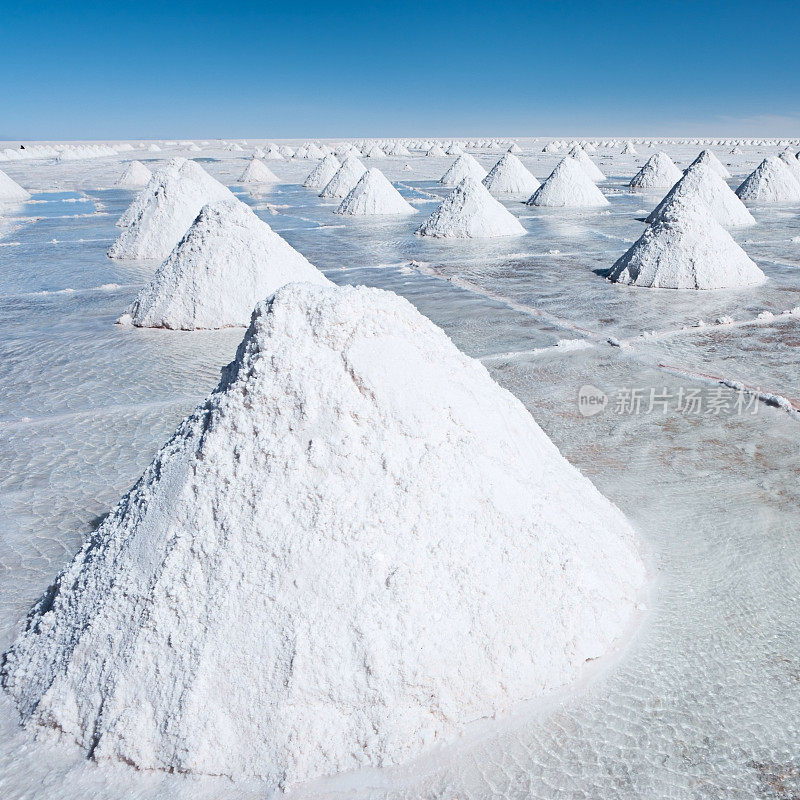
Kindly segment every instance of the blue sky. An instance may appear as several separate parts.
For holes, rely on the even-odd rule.
[[[375,4],[347,2],[258,3],[254,2],[40,2],[3,0],[0,19],[0,138],[85,138],[433,136],[506,135],[800,135],[800,89],[798,83],[799,1],[792,2],[534,2],[444,2]]]

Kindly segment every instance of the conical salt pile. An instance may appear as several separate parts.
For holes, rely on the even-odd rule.
[[[562,457],[522,404],[403,298],[377,289],[294,284],[257,306],[247,333],[217,390],[186,420],[37,606],[3,664],[3,684],[18,704],[24,721],[75,741],[96,759],[121,761],[141,769],[258,778],[285,786],[338,771],[397,763],[458,732],[466,724],[578,679],[587,661],[607,654],[627,631],[646,579],[634,532],[620,512]]]
[[[742,200],[767,203],[800,203],[800,183],[790,167],[784,160],[777,156],[773,156],[765,159],[744,181],[736,191],[736,195]]]
[[[324,276],[241,201],[218,201],[204,207],[186,234],[118,322],[143,327],[158,327],[187,330],[247,326],[255,304],[283,285],[294,280],[328,284]]]
[[[126,168],[117,180],[115,184],[117,186],[127,188],[140,188],[146,186],[152,177],[152,173],[150,169],[139,161],[135,160],[130,162]]]
[[[556,167],[551,174],[527,201],[527,205],[559,207],[598,207],[608,205],[608,201],[575,157],[566,156]]]
[[[512,145],[508,148],[507,152],[517,155],[522,154],[523,150],[516,143],[512,143]]]
[[[568,155],[575,160],[582,168],[593,182],[605,181],[605,175],[580,146],[577,145],[571,149]]]
[[[755,220],[739,198],[708,162],[700,162],[688,167],[683,176],[667,194],[647,218],[648,223],[655,223],[671,208],[672,204],[680,200],[691,200],[696,203],[704,204],[711,212],[716,221],[725,227],[747,226],[755,224]]]
[[[426,151],[426,156],[433,157],[444,157],[447,155],[444,149],[438,144],[434,144]]]
[[[365,154],[365,157],[370,158],[384,158],[387,156],[378,145],[374,145],[369,148]]]
[[[629,186],[633,189],[639,190],[660,189],[667,189],[673,187],[676,182],[682,178],[683,174],[665,152],[656,152],[630,181]]]
[[[341,167],[339,160],[332,154],[328,154],[318,163],[307,177],[303,184],[304,188],[322,189],[328,184]]]
[[[637,155],[637,152],[632,142],[627,141],[621,152],[622,155]]]
[[[466,177],[472,177],[479,181],[483,180],[487,176],[486,172],[472,155],[468,154],[461,154],[458,157],[442,176],[439,183],[446,186],[453,186],[457,185]]]
[[[678,200],[661,219],[646,229],[642,235],[614,265],[609,276],[612,281],[645,287],[677,289],[724,289],[759,285],[766,280],[765,275],[707,210],[693,201]]]
[[[482,183],[469,175],[451,192],[425,222],[416,230],[417,235],[438,238],[492,238],[523,235],[527,232],[518,219],[493,197]]]
[[[727,168],[723,165],[715,154],[711,151],[707,149],[702,151],[692,163],[690,167],[700,164],[705,164],[711,167],[721,178],[726,179],[730,178],[731,175]]]
[[[11,178],[4,172],[0,170],[0,203],[10,203],[23,202],[27,200],[32,196],[28,192]]]
[[[795,178],[800,182],[800,161],[795,154],[788,150],[778,153],[778,158],[786,164],[790,169]]]
[[[137,196],[118,222],[124,229],[108,251],[109,258],[128,259],[165,259],[186,232],[201,209],[205,204],[219,200],[234,200],[234,196],[228,189],[213,178],[196,163],[176,157],[161,169],[156,171],[148,184]]]
[[[323,198],[342,198],[347,196],[367,170],[363,163],[355,156],[348,156],[342,164],[340,168],[318,195]]]
[[[527,169],[517,157],[508,151],[494,166],[489,173],[483,180],[483,184],[493,194],[502,194],[521,195],[528,197],[540,186],[539,182]]]
[[[265,163],[257,158],[253,158],[248,164],[239,179],[239,183],[244,184],[252,184],[275,183],[279,182],[279,178],[273,173]]]
[[[378,169],[373,168],[366,171],[355,186],[335,211],[336,214],[352,216],[414,214],[416,210],[403,198],[397,190]]]

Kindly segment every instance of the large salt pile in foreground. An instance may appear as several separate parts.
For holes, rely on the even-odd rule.
[[[211,201],[236,199],[231,192],[207,173],[195,162],[177,157],[155,173],[148,184],[137,196],[118,222],[124,229],[108,251],[109,258],[128,259],[164,259],[183,236],[203,206]]]
[[[575,681],[587,661],[602,656],[627,632],[646,577],[633,532],[623,515],[562,457],[522,404],[403,298],[377,289],[290,284],[256,307],[248,332],[216,391],[184,423],[37,606],[3,664],[3,680],[26,721],[74,740],[97,760],[114,759],[145,769],[262,778],[287,785],[328,773],[403,761],[475,720]]]
[[[235,200],[215,202],[204,207],[186,234],[119,321],[123,324],[189,330],[248,325],[255,303],[290,281],[328,282],[322,274],[243,203]]]
[[[567,155],[556,167],[551,174],[526,202],[530,205],[560,207],[598,207],[608,205],[608,200],[598,188],[576,158]]]
[[[138,160],[132,160],[117,180],[115,184],[117,186],[127,188],[140,188],[146,186],[152,177],[152,171]]]
[[[693,167],[699,164],[704,164],[708,166],[723,179],[731,178],[731,174],[712,151],[707,149],[702,151],[692,163],[689,167]]]
[[[491,195],[484,185],[473,177],[466,177],[462,181],[417,230],[417,235],[438,238],[491,238],[522,235],[527,233],[519,220]]]
[[[743,182],[736,191],[736,195],[742,200],[769,203],[795,203],[800,202],[800,183],[788,163],[776,155],[764,159],[760,164]]]
[[[4,172],[0,169],[0,202],[22,202],[27,200],[31,197],[30,193],[17,183]]]
[[[513,153],[509,151],[497,162],[483,181],[484,186],[493,194],[514,194],[528,197],[540,186],[539,182]]]
[[[474,157],[469,154],[461,154],[446,171],[441,178],[439,183],[447,186],[453,186],[457,185],[466,177],[472,177],[481,182],[487,175],[486,171],[484,170]]]
[[[658,189],[669,189],[684,175],[665,152],[657,152],[652,156],[632,179],[629,184],[630,188],[639,190]]]
[[[278,183],[279,179],[267,165],[259,159],[254,157],[248,163],[239,179],[239,183],[244,184],[257,184]]]
[[[321,189],[325,188],[341,167],[339,160],[332,154],[327,154],[319,162],[309,174],[303,184],[304,188]]]
[[[755,224],[755,220],[739,198],[708,162],[698,162],[687,168],[683,176],[667,194],[646,219],[648,223],[657,222],[677,201],[689,201],[707,206],[715,220],[725,227],[747,226]]]
[[[355,156],[348,156],[339,169],[318,195],[323,198],[341,198],[346,197],[355,186],[366,171],[364,164]]]
[[[366,171],[352,190],[343,200],[334,213],[349,216],[382,215],[415,214],[416,210],[403,198],[397,190],[378,169],[373,168]]]
[[[676,289],[713,289],[736,288],[758,285],[766,280],[765,275],[723,227],[714,219],[709,210],[691,199],[680,199],[655,223],[646,229],[642,235],[614,265],[609,275],[611,281],[646,287]]]
[[[586,173],[592,181],[596,182],[605,180],[605,175],[583,149],[583,148],[577,145],[567,154],[578,163]]]

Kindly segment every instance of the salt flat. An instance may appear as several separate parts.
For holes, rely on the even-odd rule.
[[[639,235],[663,193],[631,194],[625,185],[655,150],[637,142],[638,155],[620,155],[621,145],[591,155],[609,179],[599,185],[611,204],[596,210],[538,208],[503,200],[529,233],[524,237],[488,240],[427,240],[412,233],[450,190],[437,182],[456,157],[392,156],[374,162],[419,213],[377,220],[333,215],[338,204],[300,186],[316,161],[268,161],[281,182],[255,194],[236,184],[255,143],[240,152],[210,145],[192,155],[176,147],[56,163],[52,159],[0,162],[0,168],[34,194],[31,201],[0,215],[0,387],[0,644],[5,651],[27,611],[105,513],[134,482],[176,425],[217,383],[220,368],[231,360],[243,330],[177,332],[125,328],[113,324],[153,273],[155,263],[111,261],[104,254],[119,232],[114,223],[133,197],[132,191],[110,188],[132,157],[151,168],[174,154],[194,156],[335,283],[370,285],[399,292],[447,332],[462,351],[482,359],[497,380],[524,403],[565,456],[626,513],[648,548],[655,581],[642,626],[626,651],[584,686],[496,721],[481,723],[464,738],[406,766],[327,779],[296,790],[297,797],[633,797],[719,798],[787,797],[800,792],[798,760],[800,562],[796,537],[800,515],[798,423],[798,315],[786,313],[800,306],[800,206],[749,206],[758,225],[730,232],[769,278],[762,287],[708,292],[679,292],[612,285],[601,276]],[[4,797],[257,797],[264,791],[257,783],[141,772],[87,762],[74,747],[38,745],[19,727],[16,709],[4,692],[0,698],[0,788]],[[784,149],[776,144],[742,145],[736,154],[711,146],[732,174],[733,189],[766,157]],[[519,140],[521,161],[541,182],[562,157],[541,151],[548,140]],[[578,392],[587,383],[606,393],[608,406],[589,418],[578,412]],[[681,169],[695,159],[701,144],[659,143]],[[721,379],[791,401],[785,409],[723,387]],[[504,151],[471,150],[487,172]],[[650,407],[651,391],[669,405]],[[686,403],[688,394],[703,401],[699,409]]]

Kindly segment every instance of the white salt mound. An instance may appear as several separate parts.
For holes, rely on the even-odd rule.
[[[516,143],[512,143],[512,145],[508,148],[507,152],[517,155],[522,154],[523,150]]]
[[[0,170],[0,202],[8,202],[13,203],[26,201],[32,196],[28,192],[11,178],[4,172]]]
[[[203,206],[214,201],[235,199],[231,192],[207,173],[195,162],[177,157],[155,173],[148,184],[136,197],[117,223],[125,228],[108,251],[109,258],[128,259],[164,259],[183,236]]]
[[[630,181],[629,186],[634,190],[665,189],[671,188],[676,182],[682,178],[683,174],[665,152],[656,152]]]
[[[433,157],[445,157],[447,154],[445,150],[438,144],[434,144],[426,151],[426,156]]]
[[[632,142],[628,141],[625,145],[621,151],[621,155],[636,155],[637,152]]]
[[[540,185],[538,181],[514,154],[509,151],[497,162],[483,181],[484,186],[493,194],[506,194],[530,196]]]
[[[582,168],[593,182],[605,181],[605,175],[583,149],[578,144],[568,153],[569,157],[573,158]]]
[[[787,150],[778,154],[778,158],[786,164],[790,169],[795,178],[800,182],[800,160],[791,152]]]
[[[328,184],[341,167],[339,160],[332,154],[328,154],[318,163],[307,177],[303,184],[304,188],[322,189]]]
[[[139,188],[145,186],[152,179],[152,171],[138,160],[132,160],[117,180],[115,184],[116,186],[128,188]]]
[[[387,156],[378,145],[374,145],[370,148],[369,148],[365,154],[365,157],[370,158],[384,158]]]
[[[397,190],[378,169],[373,168],[366,171],[352,190],[343,200],[334,213],[349,216],[382,215],[415,214],[416,210],[403,198]]]
[[[487,176],[486,172],[472,155],[462,153],[445,172],[439,181],[440,184],[447,186],[453,186],[457,185],[466,177],[472,177],[481,182]]]
[[[3,664],[3,681],[27,724],[61,732],[99,760],[119,760],[143,769],[259,778],[286,786],[324,774],[400,762],[460,730],[465,724],[575,681],[587,661],[603,655],[626,633],[646,578],[634,533],[621,513],[566,461],[519,401],[495,383],[482,365],[460,353],[443,332],[397,295],[376,289],[290,284],[257,306],[247,333],[216,391],[187,419],[34,610]]]
[[[438,238],[492,238],[524,235],[526,231],[518,219],[493,197],[482,183],[469,175],[451,192],[424,223],[416,230],[417,235]]]
[[[721,178],[726,179],[730,178],[731,174],[712,151],[704,149],[690,166],[691,167],[700,164],[704,164],[712,168]]]
[[[342,198],[347,196],[351,192],[362,176],[367,170],[363,163],[355,156],[348,156],[339,169],[318,195],[323,198]]]
[[[324,276],[242,202],[234,200],[205,205],[189,230],[118,322],[137,326],[188,330],[248,326],[255,304],[285,284],[294,281],[329,283]]]
[[[733,227],[755,225],[755,220],[739,198],[707,161],[694,163],[685,172],[683,176],[667,194],[647,218],[648,223],[656,222],[678,201],[707,207],[716,221],[725,227]]]
[[[766,280],[766,276],[729,234],[713,217],[708,210],[692,202],[677,201],[662,218],[646,229],[642,235],[614,265],[609,276],[610,280],[631,285],[672,289],[725,289],[759,285]]]
[[[743,182],[736,191],[736,195],[742,200],[767,203],[795,203],[800,202],[800,182],[787,162],[776,155],[763,159],[760,164]]]
[[[608,201],[576,158],[567,155],[556,167],[551,174],[527,201],[527,205],[557,207],[598,207],[609,205]]]
[[[279,179],[265,163],[259,159],[254,157],[248,163],[239,179],[239,183],[244,184],[255,184],[278,183]]]

